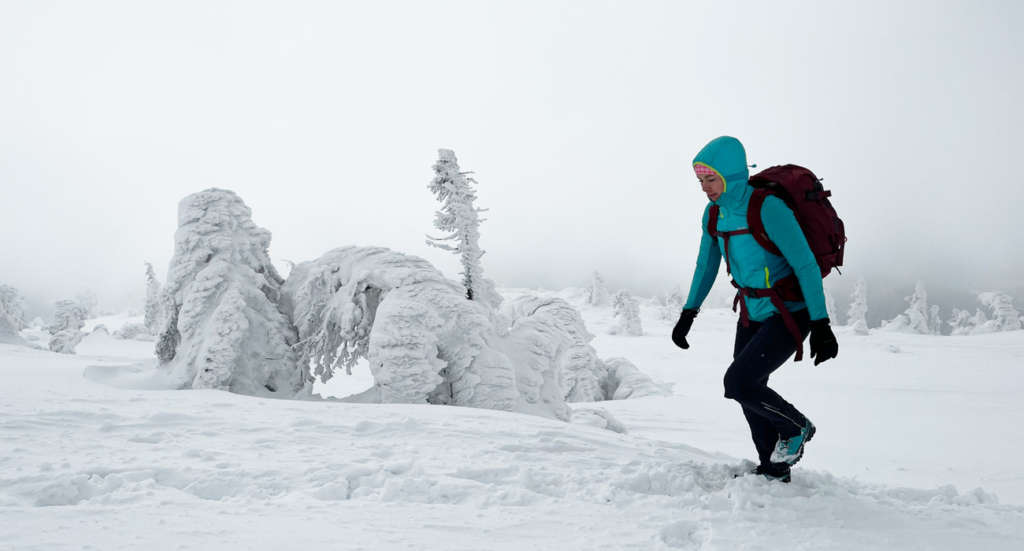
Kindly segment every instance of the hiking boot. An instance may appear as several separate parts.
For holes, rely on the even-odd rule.
[[[784,483],[791,483],[791,477],[790,466],[785,463],[772,463],[765,465],[759,465],[745,473],[734,474],[734,478],[747,475],[760,475],[770,481],[778,481]]]
[[[784,439],[780,438],[771,457],[772,463],[784,463],[790,465],[794,465],[801,459],[804,452],[804,445],[812,439],[816,431],[815,426],[807,419],[805,426],[801,429],[800,433],[790,438]]]

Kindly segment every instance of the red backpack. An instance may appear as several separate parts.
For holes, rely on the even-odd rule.
[[[750,177],[748,182],[754,189],[749,203],[747,217],[748,229],[726,232],[717,232],[718,206],[713,204],[709,212],[709,232],[712,236],[725,238],[726,248],[723,255],[726,261],[727,271],[731,274],[728,258],[728,239],[734,235],[750,233],[764,249],[776,255],[783,256],[768,236],[760,216],[762,206],[767,196],[772,195],[782,199],[793,212],[817,261],[823,278],[842,265],[844,249],[847,240],[843,223],[828,199],[832,192],[824,189],[820,180],[808,169],[796,165],[788,164],[771,167]],[[795,273],[777,282],[769,289],[742,288],[733,279],[732,284],[738,290],[733,308],[740,304],[742,321],[745,325],[748,321],[745,302],[740,297],[769,298],[779,311],[798,344],[796,362],[802,359],[802,336],[784,302],[804,300]]]

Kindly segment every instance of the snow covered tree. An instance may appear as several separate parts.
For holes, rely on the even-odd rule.
[[[606,286],[603,278],[599,272],[595,271],[593,273],[591,285],[588,290],[588,304],[595,306],[605,306],[609,304],[610,298],[609,292]]]
[[[612,330],[612,334],[623,334],[633,336],[639,336],[643,334],[643,331],[639,315],[639,306],[637,300],[624,290],[620,290],[614,296],[612,300],[613,310],[613,314],[618,324]]]
[[[975,315],[971,318],[970,325],[970,334],[981,334],[995,332],[995,326],[990,321],[984,311],[977,309]]]
[[[686,296],[683,293],[682,288],[676,285],[664,298],[664,302],[660,310],[660,317],[662,320],[675,322],[679,317],[685,303]]]
[[[54,318],[54,323],[46,328],[51,336],[48,347],[51,351],[66,354],[74,354],[74,350],[77,345],[85,336],[81,330],[85,325],[84,321],[88,313],[87,308],[73,300],[62,300],[57,302]]]
[[[924,334],[930,334],[929,319],[930,314],[927,299],[927,294],[923,282],[917,281],[914,294],[905,299],[909,304],[906,311],[889,322],[882,328],[887,331],[906,332]]]
[[[282,281],[268,255],[271,233],[253,224],[249,207],[232,191],[213,188],[185,197],[179,204],[175,247],[161,301],[163,313],[156,351],[161,367],[180,379],[183,388],[211,388],[251,395],[293,396],[303,388],[305,380],[291,347],[296,341],[294,329],[277,307]]]
[[[325,382],[342,367],[349,369],[362,358],[367,360],[376,385],[358,399],[370,402],[447,404],[531,413],[567,420],[570,412],[558,390],[556,373],[537,371],[538,366],[524,361],[513,362],[505,352],[508,346],[492,324],[491,310],[479,301],[467,301],[463,287],[447,279],[426,260],[378,247],[343,247],[330,251],[317,260],[296,265],[283,288],[282,305],[299,331],[299,363],[312,366],[314,375]],[[517,322],[517,332],[524,332]]]
[[[439,149],[439,159],[433,167],[435,176],[428,187],[442,204],[442,208],[435,213],[434,227],[449,234],[442,237],[428,237],[426,243],[431,246],[453,252],[459,256],[462,267],[463,285],[468,299],[481,301],[492,308],[500,307],[501,298],[495,290],[493,282],[483,277],[481,259],[485,252],[479,246],[479,226],[482,221],[478,215],[486,210],[475,208],[476,193],[473,187],[477,182],[460,171],[454,152],[447,149]]]
[[[848,315],[847,324],[852,327],[855,333],[861,335],[867,335],[869,332],[866,319],[867,307],[867,287],[864,277],[859,277],[855,286],[848,311]]]
[[[152,266],[150,263],[146,262],[146,294],[144,310],[144,325],[150,333],[155,335],[160,330],[160,296],[161,286]]]
[[[617,358],[601,361],[590,343],[594,337],[586,328],[581,314],[563,299],[525,295],[510,301],[506,308],[509,317],[515,320],[512,332],[507,342],[506,352],[516,365],[531,365],[529,372],[544,375],[534,380],[546,382],[533,388],[543,389],[540,394],[551,390],[549,376],[556,375],[567,402],[586,402],[669,394],[667,388],[655,383],[626,359]]]
[[[932,304],[929,308],[929,331],[931,334],[940,335],[942,331],[942,322],[940,312],[940,306],[936,304]]]
[[[967,335],[971,333],[973,320],[971,315],[968,311],[955,308],[954,307],[951,318],[946,323],[950,326],[952,335]]]
[[[1013,305],[1013,298],[1007,294],[998,292],[984,292],[978,294],[978,299],[982,304],[990,309],[992,315],[992,319],[988,323],[991,332],[1020,330],[1022,327],[1020,314]]]
[[[19,337],[19,332],[26,327],[25,317],[22,297],[18,290],[11,286],[0,284],[0,343],[19,343],[23,340]]]

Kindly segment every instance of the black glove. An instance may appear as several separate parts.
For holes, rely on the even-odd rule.
[[[838,351],[838,342],[833,332],[830,327],[830,320],[826,318],[818,320],[814,320],[810,322],[810,356],[815,359],[814,365],[818,365],[826,360],[837,357]]]
[[[689,345],[686,339],[687,335],[698,312],[696,309],[684,309],[681,313],[679,318],[671,334],[672,341],[679,347],[683,349],[688,349]]]

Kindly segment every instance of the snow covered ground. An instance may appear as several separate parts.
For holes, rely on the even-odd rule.
[[[1017,370],[1024,364],[1024,331],[969,337],[933,337],[875,333],[863,338],[839,330],[840,357],[816,368],[808,362],[786,365],[773,378],[773,386],[814,420],[820,430],[788,485],[731,476],[753,452],[739,407],[721,397],[721,377],[730,355],[734,315],[724,310],[703,312],[695,324],[688,352],[675,349],[666,336],[671,326],[643,307],[645,337],[610,336],[610,310],[582,308],[600,357],[625,356],[658,381],[674,384],[674,396],[579,405],[575,408],[605,407],[627,426],[627,435],[525,415],[456,407],[281,401],[210,391],[144,390],[153,344],[94,335],[82,342],[76,357],[18,346],[0,344],[0,548],[21,549],[278,549],[311,546],[339,549],[1024,549],[1024,472],[1018,467],[1024,443],[1024,384]],[[345,393],[367,383],[358,373],[350,380],[340,375],[323,393]],[[562,294],[578,305],[578,295]]]

